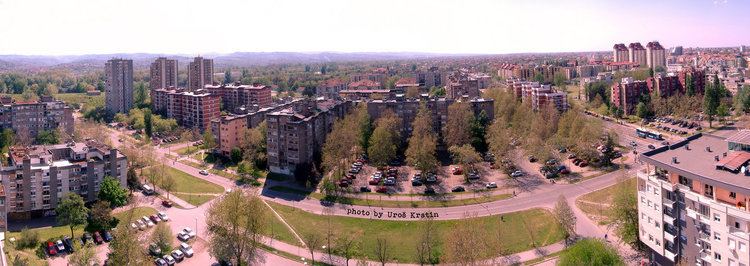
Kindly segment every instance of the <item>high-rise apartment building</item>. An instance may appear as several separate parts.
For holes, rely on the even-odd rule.
[[[205,85],[209,85],[213,84],[213,59],[205,59],[201,57],[195,57],[193,62],[189,62],[188,69],[188,89],[192,91],[202,89]]]
[[[105,63],[105,71],[106,81],[105,86],[106,90],[105,99],[105,108],[109,111],[115,113],[127,113],[133,106],[133,61],[128,59],[111,59]]]
[[[624,46],[626,45],[621,43],[619,44],[615,44],[613,48],[613,61],[616,62],[629,62],[629,52],[628,47]]]
[[[96,199],[102,182],[105,176],[110,176],[119,181],[122,187],[126,186],[127,158],[116,149],[92,140],[85,142],[38,146],[19,146],[11,147],[9,152],[8,165],[0,168],[0,176],[6,197],[5,205],[8,217],[12,219],[27,219],[36,217],[52,215],[59,201],[68,193],[75,193],[81,195],[85,201],[90,202]]]
[[[634,42],[636,43],[630,43],[628,47],[629,57],[629,62],[634,63],[639,65],[639,67],[646,67],[647,65],[647,54],[646,49],[638,42]]]
[[[178,60],[168,59],[164,57],[159,57],[151,64],[150,69],[150,79],[149,84],[151,90],[174,87],[178,87],[177,81],[178,79]]]
[[[639,158],[647,167],[637,173],[637,182],[639,233],[640,240],[649,248],[652,260],[659,265],[674,265],[678,263],[701,265],[750,265],[750,213],[747,208],[750,203],[750,141],[750,131],[743,130],[727,138],[697,134],[679,142],[642,153]]]
[[[444,85],[444,76],[442,72],[440,72],[438,67],[431,67],[427,70],[418,72],[415,75],[416,82],[423,88],[429,89],[433,87],[440,87]]]
[[[646,48],[647,56],[647,61],[648,67],[655,70],[658,66],[666,69],[666,50],[662,47],[660,43],[656,41],[648,43]]]

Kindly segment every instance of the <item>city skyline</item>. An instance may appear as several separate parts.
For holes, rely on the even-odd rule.
[[[126,3],[114,3],[110,1],[28,1],[2,0],[0,4],[0,25],[10,25],[14,27],[0,27],[0,36],[14,36],[0,40],[0,54],[41,55],[67,55],[129,53],[203,54],[241,52],[413,52],[457,54],[485,54],[608,51],[614,43],[647,42],[657,40],[665,46],[706,47],[728,47],[750,43],[750,37],[737,35],[750,20],[741,13],[750,7],[750,3],[737,1],[663,1],[652,3],[645,1],[613,2],[583,1],[515,1],[511,2],[475,1],[469,4],[453,1],[377,1],[283,1],[279,2],[226,0],[209,2],[193,1],[130,1]],[[29,19],[31,13],[37,14]]]

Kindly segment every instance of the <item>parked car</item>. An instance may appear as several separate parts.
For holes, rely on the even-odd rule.
[[[473,171],[469,173],[468,172],[467,178],[470,180],[475,180],[480,178],[480,176],[478,172],[477,171]]]
[[[169,208],[171,208],[173,205],[171,201],[167,200],[162,200],[161,205],[162,203],[162,206]]]
[[[159,246],[154,243],[151,243],[149,246],[148,250],[150,255],[156,256],[160,256],[162,255],[162,251],[159,247]]]
[[[588,166],[588,163],[585,161],[581,161],[579,165],[580,167],[584,167]]]
[[[412,179],[411,183],[413,187],[414,186],[419,186],[423,185],[422,181],[419,179]]]
[[[381,182],[380,181],[379,179],[372,179],[368,181],[368,184],[371,185],[377,185]]]
[[[462,173],[462,169],[460,167],[456,166],[455,166],[451,168],[451,171],[453,175],[461,175]]]
[[[112,234],[108,231],[102,230],[101,233],[101,235],[103,239],[105,242],[109,242],[113,239]]]
[[[371,192],[371,189],[369,187],[365,186],[361,186],[360,188],[360,192]]]
[[[58,252],[58,253],[62,253],[66,251],[65,245],[64,244],[62,240],[58,240],[55,242],[55,246]]]
[[[94,242],[98,245],[103,243],[104,242],[102,237],[100,233],[98,232],[94,232],[93,237],[94,235]]]
[[[57,250],[54,243],[50,241],[47,241],[47,246],[46,250],[47,250],[49,256],[53,256],[57,255]]]
[[[185,254],[186,257],[192,257],[194,253],[193,249],[192,248],[189,244],[183,242],[183,243],[180,244],[179,249],[181,251]]]
[[[81,239],[84,244],[84,245],[89,243],[93,243],[93,238],[91,234],[87,232],[82,235]]]
[[[522,171],[518,170],[517,170],[511,173],[512,178],[513,177],[520,177],[524,175],[524,173]]]
[[[341,180],[338,182],[338,186],[344,188],[349,186],[349,183],[345,180]]]
[[[465,190],[465,188],[461,186],[457,186],[451,189],[453,190],[450,191],[455,192],[464,192]]]
[[[171,255],[176,261],[177,262],[181,262],[185,257],[184,253],[180,250],[179,249],[177,250],[172,251]]]
[[[169,221],[169,218],[166,213],[162,212],[158,212],[158,214],[157,214],[162,221]]]
[[[385,180],[384,185],[389,186],[393,186],[397,183],[396,182],[395,178],[390,177]]]
[[[376,190],[376,192],[381,193],[387,193],[388,189],[387,191],[387,187],[383,186],[379,186]]]
[[[528,158],[529,162],[533,162],[532,163],[537,161],[536,157],[534,156],[529,156]]]
[[[567,158],[570,159],[575,159],[577,157],[576,154],[572,153],[570,154],[569,154]]]
[[[143,216],[142,219],[143,223],[148,227],[149,227],[149,228],[154,226],[155,225],[147,216]]]
[[[487,183],[485,187],[488,189],[493,189],[498,187],[496,183],[497,182],[491,182]]]
[[[655,146],[651,144],[649,144],[648,147],[650,149],[655,149]]]
[[[134,222],[130,224],[131,229],[134,229],[135,230],[139,228],[137,224]]]
[[[170,266],[175,264],[176,262],[174,258],[170,255],[164,255],[163,258],[167,263],[169,266],[170,264]]]
[[[202,175],[207,175],[210,173],[206,170],[201,170],[198,172]]]
[[[161,219],[155,214],[150,216],[149,215],[150,220],[154,222],[155,223],[161,222]]]
[[[427,187],[429,188],[425,188],[424,193],[425,194],[434,194],[436,193],[434,189],[435,188]]]
[[[162,258],[158,258],[154,260],[155,265],[160,266],[168,266],[168,263]]]
[[[75,247],[73,242],[71,238],[67,236],[65,236],[62,241],[65,246],[65,247],[70,253],[75,252]]]
[[[426,183],[433,183],[437,182],[437,178],[435,174],[433,173],[429,173],[426,179]]]

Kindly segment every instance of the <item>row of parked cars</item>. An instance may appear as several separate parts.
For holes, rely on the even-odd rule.
[[[156,224],[160,222],[164,222],[169,221],[169,218],[166,213],[162,212],[157,212],[159,213],[149,216],[143,216],[142,218],[135,221],[130,224],[131,229],[144,230],[147,228],[153,227]]]
[[[46,250],[49,256],[53,256],[74,253],[75,249],[74,241],[78,241],[79,246],[83,246],[87,244],[92,243],[99,245],[106,242],[110,242],[113,238],[111,231],[101,230],[99,231],[95,231],[92,235],[92,233],[87,232],[82,235],[80,239],[74,240],[67,236],[65,236],[61,239],[54,241],[47,241],[46,246]]]
[[[154,261],[155,265],[160,266],[169,266],[183,261],[187,258],[193,257],[194,252],[191,246],[187,243],[181,242],[178,248],[167,254],[163,254],[164,252],[154,243],[150,244],[149,249],[149,253],[153,256],[157,257]]]

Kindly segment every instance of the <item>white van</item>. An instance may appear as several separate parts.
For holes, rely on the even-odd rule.
[[[153,188],[148,185],[143,185],[142,188],[142,193],[145,195],[153,195],[154,193],[154,192]]]

